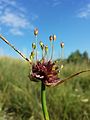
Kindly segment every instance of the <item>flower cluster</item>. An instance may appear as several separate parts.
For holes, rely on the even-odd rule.
[[[60,80],[58,76],[59,70],[59,69],[56,64],[56,63],[52,61],[53,57],[54,45],[55,40],[56,42],[56,35],[50,35],[49,39],[51,44],[51,56],[49,60],[47,59],[45,58],[47,58],[48,50],[48,46],[43,44],[43,43],[41,40],[39,43],[40,46],[42,51],[42,56],[41,60],[38,60],[37,57],[37,45],[38,41],[37,40],[38,31],[37,27],[34,31],[34,33],[36,40],[33,44],[32,42],[32,51],[30,55],[30,59],[29,59],[24,55],[17,49],[5,38],[1,35],[0,36],[1,39],[6,43],[14,50],[22,57],[32,65],[32,71],[29,75],[30,80],[37,81],[42,81],[40,82],[44,83],[44,85],[50,86],[54,86],[61,82],[61,78]],[[64,47],[64,43],[63,42],[61,43],[60,44],[62,50]],[[61,70],[63,67],[63,65],[61,65]]]
[[[0,38],[14,50],[23,58],[27,61],[32,65],[32,70],[30,74],[29,75],[30,80],[35,81],[41,81],[41,82],[45,84],[43,85],[51,86],[55,86],[66,81],[66,80],[70,80],[69,79],[82,73],[90,71],[90,69],[85,70],[81,71],[80,71],[69,76],[61,80],[61,78],[60,80],[58,76],[59,70],[60,68],[60,71],[63,67],[62,63],[60,67],[59,68],[56,64],[52,59],[53,59],[54,45],[55,40],[56,42],[56,35],[50,35],[49,39],[51,44],[51,58],[48,60],[47,58],[48,48],[47,44],[46,47],[41,40],[39,43],[42,51],[42,56],[41,60],[38,60],[37,57],[37,45],[38,41],[37,40],[38,31],[37,27],[34,31],[34,33],[36,40],[33,44],[32,42],[32,51],[30,55],[30,59],[29,59],[24,55],[17,49],[5,38],[1,35],[0,34]],[[64,42],[62,42],[60,43],[61,49],[61,58],[63,58]]]
[[[44,62],[37,61],[37,63],[32,65],[32,71],[31,76],[33,81],[33,77],[34,79],[35,77],[34,81],[36,78],[38,81],[42,81],[45,85],[50,86],[54,86],[59,82],[58,73],[58,67],[55,65],[56,64],[51,61],[42,61]]]
[[[42,51],[42,58],[41,60],[37,60],[37,57],[36,58],[35,62],[32,62],[32,71],[29,75],[30,80],[35,81],[41,81],[47,86],[54,86],[56,85],[61,81],[58,76],[59,70],[59,69],[55,62],[52,61],[53,56],[54,42],[56,39],[56,35],[51,35],[49,38],[49,39],[51,43],[51,50],[52,48],[51,55],[51,59],[49,60],[46,59],[47,51],[48,53],[48,48],[47,44],[46,47],[41,40],[39,43]],[[30,56],[30,60],[33,61],[34,61],[35,53],[36,53],[36,57],[37,55],[37,41],[38,29],[35,29],[34,32],[34,34],[36,38],[36,43],[32,43],[32,49],[33,49]],[[62,50],[64,46],[64,45],[63,41],[62,43],[60,43]],[[62,67],[64,65],[61,65],[61,69]],[[35,50],[36,48],[36,51]]]

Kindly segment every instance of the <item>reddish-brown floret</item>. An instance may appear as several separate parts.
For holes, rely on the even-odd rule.
[[[33,78],[30,80],[38,81],[42,81],[45,85],[49,86],[53,86],[57,84],[57,83],[61,81],[59,80],[58,75],[58,68],[55,63],[54,63],[51,61],[42,61],[44,62],[37,61],[37,63],[32,65],[32,72],[30,76]]]

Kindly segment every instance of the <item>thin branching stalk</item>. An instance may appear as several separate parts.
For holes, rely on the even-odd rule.
[[[52,84],[51,87],[53,87],[63,83],[67,81],[68,80],[69,80],[74,77],[78,75],[86,72],[90,72],[90,69],[86,70],[85,70],[78,72],[77,72],[63,79],[62,79],[56,83]],[[50,87],[51,82],[49,85],[49,83],[46,85]]]
[[[61,80],[60,79],[60,83],[59,81],[58,84],[56,86],[59,84],[66,82],[68,80],[69,80],[74,77],[82,73],[89,72],[90,72],[90,69],[86,70],[85,70],[78,72],[77,72]]]
[[[64,58],[64,48],[61,48],[61,60],[65,59]]]
[[[54,43],[55,42],[51,41],[51,59],[52,61],[54,50]]]
[[[37,60],[37,35],[35,36],[36,48],[36,62]]]
[[[63,63],[64,55],[64,48],[61,48],[61,52],[59,64],[62,64]]]
[[[45,120],[49,120],[49,117],[47,109],[46,100],[46,91],[45,86],[42,81],[41,86],[41,99],[42,107],[44,118]]]
[[[30,63],[32,62],[26,57],[24,56],[26,55],[24,55],[11,44],[6,38],[1,35],[0,34],[0,38],[11,47],[12,47],[12,49],[16,51],[20,56]]]
[[[45,56],[44,55],[44,47],[42,50],[42,60]]]

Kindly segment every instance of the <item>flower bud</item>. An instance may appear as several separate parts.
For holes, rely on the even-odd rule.
[[[34,59],[35,54],[33,50],[30,55],[30,60]]]
[[[48,52],[48,46],[46,44],[45,48],[45,52]]]
[[[36,44],[34,43],[32,43],[32,48],[35,49],[36,49]]]
[[[32,60],[32,56],[30,54],[30,60]]]
[[[60,44],[62,49],[64,46],[64,42],[61,42]]]
[[[50,36],[49,39],[51,42],[53,40],[53,36]]]
[[[32,58],[33,57],[34,59],[35,54],[33,50],[31,53]]]
[[[39,43],[41,47],[42,51],[44,49],[44,45],[42,41],[39,42]]]
[[[43,42],[41,41],[39,42],[40,46],[43,46]]]
[[[38,29],[36,27],[34,30],[34,35],[36,36],[38,33]]]
[[[56,38],[56,35],[53,35],[53,39],[55,42]]]

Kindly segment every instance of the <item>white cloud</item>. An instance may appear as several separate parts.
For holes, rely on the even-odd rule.
[[[20,30],[16,28],[12,28],[11,30],[10,28],[10,33],[12,33],[14,35],[20,35],[20,36],[24,34],[20,31]]]
[[[52,7],[55,7],[61,4],[61,1],[59,0],[53,0],[52,5]]]
[[[19,14],[13,12],[8,9],[7,8],[2,16],[1,14],[0,20],[1,24],[5,25],[5,26],[9,27],[10,30],[8,30],[12,33],[14,33],[14,35],[20,35],[24,34],[20,31],[23,29],[30,28],[30,23],[25,17],[25,16],[19,13]],[[32,28],[33,24],[32,26],[31,24],[31,30]]]
[[[54,0],[48,1],[50,0],[45,0],[45,4],[51,6],[52,7],[56,7],[60,5],[62,1],[60,0]]]
[[[76,15],[80,18],[89,18],[90,16],[90,3],[89,3],[86,5],[87,6],[79,10],[78,14]]]
[[[35,15],[30,17],[32,18],[29,20],[28,19],[25,12],[26,12],[24,8],[20,6],[16,3],[16,0],[11,0],[13,1],[9,0],[0,0],[0,25],[4,25],[3,26],[8,28],[10,33],[12,33],[14,35],[23,35],[23,30],[27,29],[31,30],[34,29],[34,25],[29,21],[33,21],[33,19],[37,19],[37,16]]]
[[[23,28],[24,28],[28,25],[29,25],[28,21],[24,18],[26,17],[23,17],[14,13],[10,11],[6,10],[2,16],[1,16],[0,20],[3,24],[7,24],[9,26],[15,27],[16,28],[20,28],[18,27]]]
[[[0,0],[0,8],[3,9],[4,9],[9,6],[16,7],[17,5],[16,4],[16,0]]]

